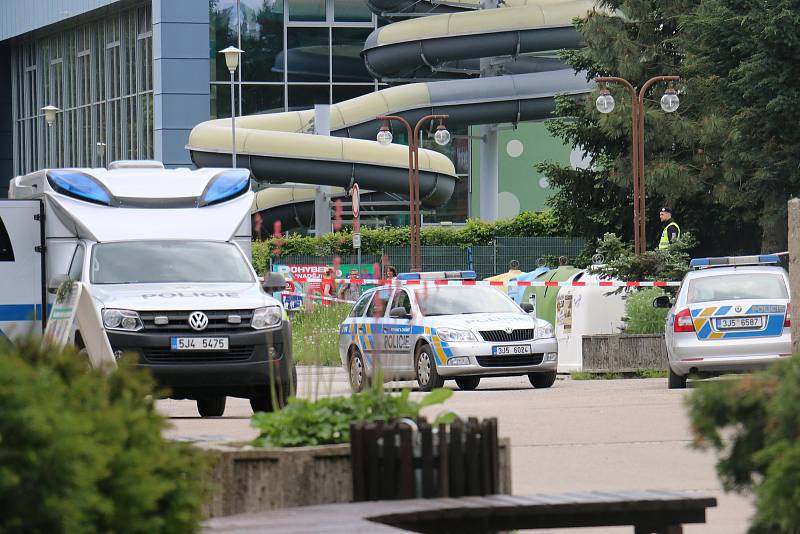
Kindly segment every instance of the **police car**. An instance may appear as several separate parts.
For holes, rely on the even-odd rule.
[[[380,367],[384,380],[417,380],[421,390],[426,391],[443,386],[445,379],[454,379],[461,389],[472,390],[478,386],[482,377],[527,375],[532,385],[538,388],[550,387],[556,379],[557,343],[550,323],[530,316],[506,295],[492,287],[472,285],[446,285],[448,280],[474,280],[476,274],[471,271],[429,273],[405,273],[398,276],[399,283],[390,287],[384,286],[367,291],[355,304],[349,316],[340,326],[340,356],[354,391],[363,390]]]
[[[776,264],[779,258],[775,255],[692,259],[690,263],[692,270],[684,277],[673,307],[665,295],[654,300],[655,307],[670,307],[665,330],[666,345],[669,358],[668,388],[685,388],[688,374],[732,372],[766,367],[779,358],[791,355],[789,284],[787,272]]]

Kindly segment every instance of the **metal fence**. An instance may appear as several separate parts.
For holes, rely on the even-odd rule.
[[[483,278],[508,271],[511,260],[518,261],[522,271],[530,271],[544,263],[558,265],[558,258],[564,256],[571,260],[580,254],[585,244],[585,238],[544,237],[497,237],[491,245],[462,248],[455,246],[425,246],[421,247],[422,267],[423,271],[460,270],[475,270],[479,278]],[[408,271],[410,267],[410,246],[391,246],[385,248],[381,255],[369,254],[362,255],[361,265],[381,264],[384,260],[397,268],[398,272]],[[352,265],[357,263],[356,255],[344,256],[288,255],[270,258],[273,263],[288,264],[321,264],[332,265],[337,258],[340,265]]]

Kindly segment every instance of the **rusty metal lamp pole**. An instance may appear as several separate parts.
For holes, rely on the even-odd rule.
[[[377,141],[383,145],[389,145],[392,141],[391,131],[387,123],[392,120],[400,121],[406,128],[408,136],[409,162],[409,191],[410,213],[410,249],[411,270],[417,272],[421,270],[421,208],[420,203],[419,164],[420,130],[422,125],[429,121],[438,119],[440,123],[434,137],[437,144],[444,145],[450,141],[450,135],[441,122],[449,116],[445,115],[433,114],[421,117],[412,130],[411,125],[403,118],[399,116],[377,116],[377,120],[386,121],[377,134]]]
[[[632,138],[631,151],[634,204],[634,248],[637,255],[644,253],[646,249],[646,198],[644,160],[644,99],[648,89],[656,82],[669,82],[669,86],[662,97],[660,103],[663,110],[668,113],[676,111],[679,105],[678,95],[672,86],[672,82],[680,80],[679,76],[668,75],[654,77],[646,81],[637,92],[631,83],[621,77],[598,77],[594,79],[602,88],[596,102],[597,110],[605,114],[612,112],[615,104],[614,99],[606,87],[605,83],[619,83],[627,90],[631,98],[631,134]]]

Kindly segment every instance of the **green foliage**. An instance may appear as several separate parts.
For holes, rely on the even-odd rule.
[[[796,356],[773,366],[767,371],[733,380],[716,381],[704,384],[687,399],[696,448],[717,450],[718,456],[717,470],[724,488],[756,496],[756,513],[750,528],[750,533],[790,534],[800,531],[800,441],[797,436],[800,425],[800,357]]]
[[[329,306],[316,306],[296,312],[291,316],[293,357],[296,363],[303,365],[341,365],[338,349],[339,341],[339,327],[353,306],[345,304],[337,304]]]
[[[800,80],[784,73],[793,71],[796,54],[796,33],[783,48],[777,46],[778,35],[787,39],[792,30],[778,29],[779,21],[793,27],[798,17],[786,15],[769,23],[762,12],[779,13],[778,3],[797,3],[786,0],[768,6],[755,3],[746,6],[734,0],[716,0],[710,4],[731,4],[731,15],[740,9],[749,13],[723,20],[721,11],[703,21],[695,18],[709,2],[678,0],[663,3],[656,0],[607,0],[576,25],[585,37],[587,47],[562,53],[563,58],[578,71],[584,71],[588,79],[598,76],[622,76],[638,88],[655,75],[680,74],[681,107],[676,113],[666,114],[656,105],[666,86],[656,82],[645,97],[645,163],[647,242],[656,246],[661,228],[656,208],[664,204],[672,206],[683,230],[696,234],[707,255],[750,253],[760,245],[759,221],[763,223],[759,195],[769,194],[780,198],[785,212],[786,190],[796,185],[798,154],[774,153],[763,161],[785,161],[783,172],[787,179],[776,188],[775,174],[761,178],[760,159],[753,158],[750,166],[727,165],[722,155],[753,154],[745,145],[756,135],[762,145],[769,139],[756,129],[745,136],[732,130],[729,119],[736,111],[720,113],[722,101],[738,107],[743,88],[726,86],[718,76],[702,74],[726,71],[727,80],[748,85],[747,93],[766,101],[774,98],[774,90],[762,80],[745,82],[737,72],[720,68],[733,49],[744,58],[750,50],[778,49],[778,67],[774,58],[758,60],[757,68],[770,72],[768,80],[779,79],[778,88],[796,87]],[[577,169],[551,161],[541,162],[536,169],[546,175],[556,191],[549,201],[561,230],[593,240],[608,232],[632,236],[631,98],[621,85],[608,85],[617,103],[615,111],[604,116],[595,109],[596,93],[580,99],[563,96],[557,99],[555,114],[559,119],[548,121],[548,130],[569,145],[580,147],[593,158],[589,169]],[[797,137],[798,92],[785,91],[781,108],[793,101],[791,112],[779,116],[768,111],[768,104],[750,109],[761,123],[780,124],[783,137]],[[687,53],[700,47],[714,57],[715,65],[694,68],[688,64]],[[736,42],[742,30],[761,41],[757,46]],[[722,44],[718,39],[718,28],[730,29]],[[760,37],[763,27],[775,32],[768,40]],[[703,38],[689,29],[702,24]],[[744,19],[755,16],[764,26]],[[743,139],[733,147],[733,134]]]
[[[667,378],[667,371],[664,369],[638,369],[633,372],[601,372],[575,371],[570,373],[571,380],[613,380],[631,378]]]
[[[314,401],[296,398],[292,398],[284,409],[276,412],[254,414],[250,424],[261,432],[253,444],[263,447],[293,447],[345,443],[349,442],[349,427],[351,422],[396,419],[407,417],[414,418],[418,417],[420,409],[431,405],[443,403],[454,393],[449,389],[439,389],[431,391],[418,402],[410,399],[410,390],[406,389],[396,395],[384,390],[382,380],[375,380],[373,386],[362,392],[346,397],[324,397]]]
[[[634,254],[632,244],[623,242],[617,235],[606,233],[598,243],[596,250],[598,254],[602,256],[601,265],[591,267],[590,271],[609,278],[616,278],[627,281],[674,280],[681,280],[688,270],[689,250],[695,246],[695,241],[692,235],[685,232],[678,241],[666,249],[658,249],[639,255]]]
[[[559,225],[551,212],[546,211],[540,213],[524,212],[511,219],[486,222],[474,219],[468,220],[465,226],[457,228],[433,227],[423,227],[421,233],[421,241],[423,246],[458,246],[464,248],[472,246],[489,245],[494,237],[516,237],[557,236]],[[319,237],[292,235],[253,243],[253,263],[258,273],[266,272],[270,256],[289,255],[352,255],[352,231],[348,228],[343,231],[332,233]],[[386,246],[408,246],[410,233],[409,227],[385,227],[381,228],[362,228],[362,254],[381,254]]]
[[[663,308],[654,308],[652,304],[653,300],[657,297],[665,294],[663,290],[659,288],[648,288],[628,294],[625,299],[625,318],[624,316],[625,327],[624,334],[663,334],[668,310]]]
[[[155,533],[193,532],[198,529],[203,492],[201,479],[206,462],[192,446],[163,439],[161,435],[167,424],[155,409],[150,376],[125,363],[108,376],[88,368],[85,357],[72,350],[43,349],[37,340],[30,339],[15,346],[0,343],[0,510],[0,532],[86,533],[125,532]]]

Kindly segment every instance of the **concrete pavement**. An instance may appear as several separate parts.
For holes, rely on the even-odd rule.
[[[458,391],[442,406],[429,407],[424,413],[432,418],[443,409],[455,410],[466,416],[498,417],[500,435],[511,437],[514,494],[592,490],[628,490],[651,489],[695,490],[715,494],[720,505],[709,512],[707,525],[686,527],[688,533],[730,534],[745,533],[753,507],[747,498],[722,493],[714,468],[714,455],[690,449],[691,435],[683,399],[692,391],[666,390],[666,379],[638,379],[578,381],[560,378],[550,390],[534,390],[525,377],[483,379],[477,391]],[[225,418],[200,420],[192,401],[159,400],[159,409],[172,420],[173,426],[167,433],[169,437],[199,440],[246,440],[254,438],[257,432],[249,427],[250,407],[246,400],[229,398]],[[349,394],[345,373],[337,368],[300,368],[298,391],[304,397]],[[573,529],[568,532],[627,532],[631,529]],[[408,382],[389,384],[394,387],[415,385]]]

